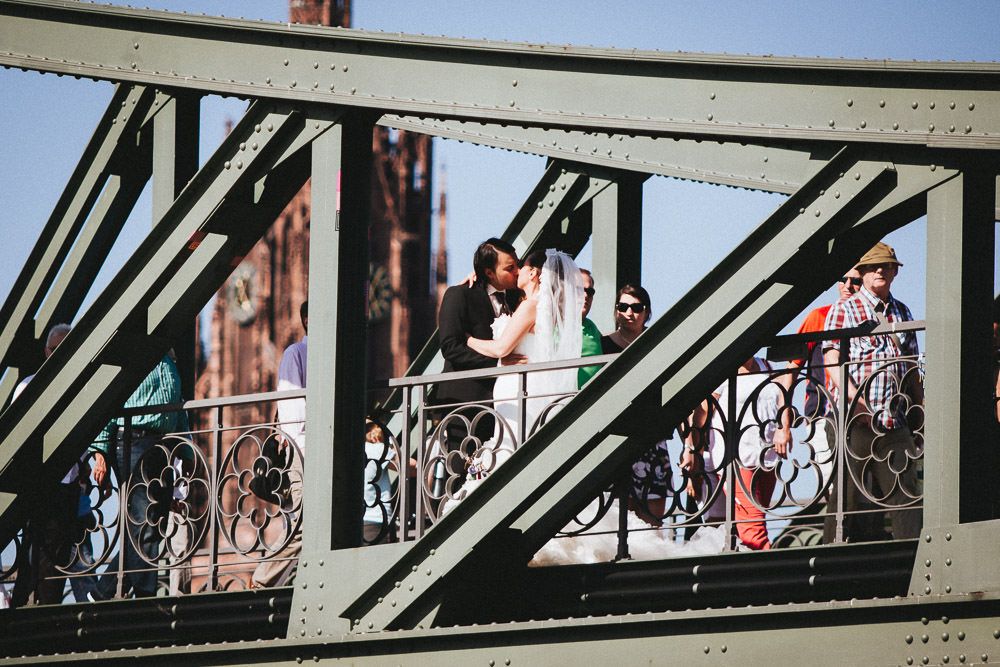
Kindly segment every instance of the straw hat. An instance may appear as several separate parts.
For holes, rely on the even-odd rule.
[[[884,242],[879,242],[862,257],[855,266],[855,268],[865,265],[890,264],[895,264],[898,266],[904,266],[897,258],[894,249]]]

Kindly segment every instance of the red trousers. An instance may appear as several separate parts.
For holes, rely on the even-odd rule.
[[[738,471],[743,484],[735,479],[733,485],[735,498],[734,517],[737,522],[737,533],[741,542],[751,550],[767,550],[771,547],[764,518],[766,514],[757,505],[768,507],[776,484],[775,471],[756,468],[746,469],[739,466]],[[745,485],[758,505],[748,498],[743,488]]]

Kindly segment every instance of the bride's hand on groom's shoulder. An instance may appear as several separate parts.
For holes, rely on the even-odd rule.
[[[527,364],[528,360],[527,356],[521,354],[513,353],[506,356],[501,359],[501,365],[504,366]]]
[[[472,272],[466,276],[465,279],[460,282],[459,285],[464,285],[470,288],[474,286],[476,282],[476,276],[475,272]]]

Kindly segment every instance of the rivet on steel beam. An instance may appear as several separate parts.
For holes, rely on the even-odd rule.
[[[273,124],[269,123],[268,122],[267,129],[270,132],[274,131],[273,130]]]
[[[349,68],[346,64],[342,66],[342,70],[343,72],[347,72]]]
[[[950,125],[949,128],[949,132],[955,132],[956,128],[954,125]]]
[[[913,109],[917,109],[918,107],[918,103],[917,101],[913,101],[911,104],[911,108]]]
[[[417,572],[418,568],[418,566],[417,565],[414,565],[410,567],[412,572]]]
[[[911,657],[907,657],[906,662],[907,665],[912,665],[913,663],[913,658]]]
[[[946,566],[951,566],[952,564],[952,560],[951,558],[947,558],[945,561]]]
[[[397,606],[397,602],[396,600],[393,600],[389,602],[392,607],[396,607]]]
[[[838,191],[835,191],[834,196],[835,199],[839,199],[841,195],[842,194]]]
[[[928,130],[931,132],[933,132],[935,128],[935,125],[933,124],[929,124],[928,126]]]
[[[311,86],[315,89],[318,88],[319,84],[319,82],[318,81],[314,81],[313,86]]]
[[[929,534],[925,536],[925,542],[930,543],[932,540],[932,536]]]
[[[971,111],[975,109],[975,104],[974,102],[970,102],[968,106],[968,109]]]
[[[319,604],[317,608],[320,611],[322,611],[324,607],[324,605],[323,604]]]
[[[373,622],[369,622],[368,627],[369,629],[373,629],[374,625],[374,623]]]
[[[283,65],[286,66],[290,65],[289,64],[289,60],[288,59],[284,59],[283,61]]]
[[[959,656],[959,660],[961,663],[965,663],[967,658],[965,654],[960,654]]]
[[[930,166],[930,170],[932,171],[936,171],[936,166],[935,164],[931,164]],[[929,535],[927,541],[930,542]]]
[[[854,102],[853,99],[849,98],[847,101],[847,105],[848,107],[852,107]]]
[[[716,99],[716,93],[712,92],[709,96],[709,99],[712,100]]]
[[[305,637],[306,633],[305,629],[300,631],[300,636]],[[301,660],[300,661],[301,663]]]
[[[945,587],[945,591],[946,593],[950,593],[952,591],[952,587],[950,585],[946,585]]]
[[[899,128],[899,124],[898,122],[894,122],[892,125],[892,129],[894,130],[898,130]]]
[[[936,103],[933,101],[929,103],[929,107],[930,109],[934,109],[936,107]]]
[[[354,94],[356,93],[356,87],[352,87],[351,89],[351,93]]]
[[[925,565],[926,567],[930,567],[932,565],[932,561],[930,559],[926,559],[928,560],[925,560]],[[933,164],[932,167],[933,169]]]
[[[929,619],[926,617],[922,617],[921,619],[921,623],[926,626],[927,625],[929,624]]]
[[[860,126],[862,129],[866,128],[867,124],[868,123],[864,120],[861,120],[860,122]]]
[[[966,635],[965,635],[964,631],[959,631],[956,636],[960,641],[964,640]]]
[[[930,581],[932,577],[932,575],[931,573],[927,573],[925,575],[924,574],[925,580]]]
[[[884,108],[886,104],[886,103],[884,99],[880,99],[879,103],[879,107],[882,108]]]
[[[246,144],[243,142],[242,141],[239,145],[239,149],[240,151],[244,151],[246,147]]]
[[[985,653],[981,655],[981,661],[985,663],[988,661],[988,654]]]
[[[231,168],[231,164],[230,161],[226,161],[225,163],[224,161],[224,168],[228,170],[229,169]]]
[[[966,125],[964,129],[964,131],[966,134],[971,133],[972,129],[970,125]]]
[[[706,654],[710,653],[710,648],[709,646],[705,646],[702,651]]]
[[[929,657],[927,656],[923,656],[921,659],[922,664],[929,664]]]
[[[924,643],[928,643],[929,639],[928,635],[927,634],[923,634],[921,637],[921,642]]]
[[[295,81],[294,79],[289,86],[293,88],[296,87],[297,83],[296,79]]]
[[[131,69],[137,69],[137,63],[133,61],[133,62],[130,63]]]
[[[394,588],[398,588],[401,586],[401,582],[399,581],[394,582]]]
[[[314,69],[318,69],[319,65],[319,63],[315,61],[313,65]]]
[[[931,592],[931,588],[930,586],[926,586],[924,589],[925,594],[930,594]]]
[[[945,537],[946,541],[950,541],[952,539],[952,535],[949,531],[949,533],[946,533]]]
[[[861,179],[861,175],[859,171],[854,174],[854,178],[856,181]]]
[[[832,119],[831,118],[828,122],[828,124],[830,127],[834,127],[835,125],[835,121]]]
[[[942,641],[948,641],[950,637],[949,634],[950,633],[944,632],[946,633],[942,633]]]
[[[707,116],[707,120],[711,121],[714,120],[714,115],[712,114],[708,114]]]
[[[414,589],[413,583],[408,586],[408,590],[411,591],[415,590]]]
[[[518,83],[519,82],[515,79],[513,80],[512,81],[512,85],[513,87],[517,87]]]
[[[913,636],[909,634],[905,636],[904,641],[908,644],[912,644],[913,640]]]
[[[271,77],[266,77],[265,79],[265,83],[267,84],[271,84]]]

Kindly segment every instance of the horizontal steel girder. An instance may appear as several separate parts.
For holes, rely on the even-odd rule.
[[[21,68],[240,96],[277,98],[370,107],[406,115],[476,119],[539,126],[600,129],[610,131],[744,138],[770,143],[791,140],[920,144],[934,147],[1000,148],[1000,63],[899,62],[687,54],[508,43],[384,34],[340,29],[191,16],[53,0],[1,0],[0,5],[0,64]]]
[[[181,644],[164,641],[162,646],[105,651],[50,652],[40,645],[37,653],[5,659],[4,665],[61,664],[105,666],[141,662],[198,666],[241,664],[274,665],[325,664],[430,666],[508,665],[720,665],[807,664],[821,666],[892,664],[930,664],[983,664],[996,659],[1000,650],[994,632],[1000,625],[1000,601],[992,594],[940,596],[930,600],[898,599],[831,601],[758,607],[653,613],[622,616],[545,620],[396,632],[347,635],[311,630],[306,638],[295,640],[265,640],[207,644]]]
[[[194,178],[24,391],[0,416],[0,543],[5,543],[18,527],[18,513],[63,475],[148,372],[173,344],[174,337],[192,320],[309,176],[309,142],[333,125],[340,110],[319,110],[307,125],[301,112],[268,101],[253,107]]]
[[[462,595],[463,576],[494,576],[502,582],[502,563],[523,563],[590,501],[669,424],[677,422],[726,375],[819,294],[885,232],[917,217],[925,189],[955,175],[947,170],[892,165],[874,156],[856,156],[848,149],[832,161],[744,241],[726,259],[589,384],[488,479],[392,565],[367,576],[368,588],[339,615],[351,620],[355,632],[430,626],[443,607]],[[308,613],[308,623],[321,623],[322,614]],[[309,577],[324,575],[310,570]]]
[[[670,138],[505,125],[387,115],[379,123],[388,127],[487,146],[609,168],[668,176],[680,179],[786,194],[792,194],[836,152],[838,146],[814,143],[799,147],[785,146],[770,147],[746,143],[703,141],[678,137]]]

